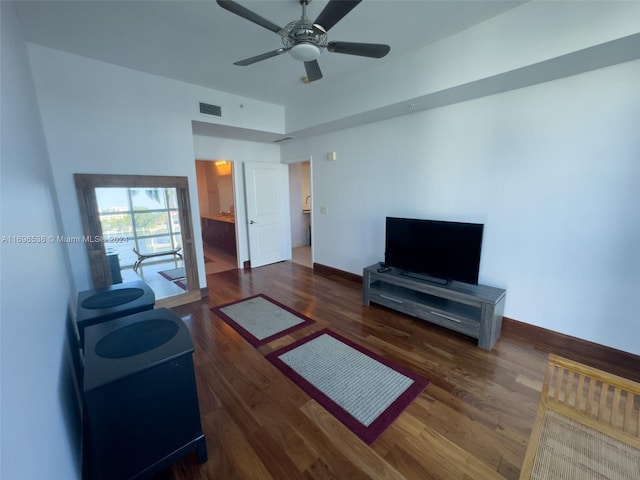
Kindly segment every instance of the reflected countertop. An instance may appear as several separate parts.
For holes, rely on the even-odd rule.
[[[235,223],[235,215],[233,214],[217,214],[215,215],[201,215],[201,218],[209,220],[224,222],[229,223]]]

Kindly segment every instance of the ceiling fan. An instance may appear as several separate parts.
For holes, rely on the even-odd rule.
[[[311,0],[298,0],[302,7],[302,14],[301,19],[290,22],[283,28],[262,17],[241,5],[231,0],[217,0],[218,4],[223,8],[281,36],[283,44],[281,48],[236,62],[233,65],[245,66],[289,52],[292,57],[304,63],[308,81],[314,81],[323,77],[317,59],[322,51],[326,49],[330,52],[369,57],[374,58],[383,58],[390,50],[390,46],[383,44],[359,43],[335,41],[329,42],[327,36],[328,31],[363,0],[330,0],[314,22],[307,19],[306,14],[306,8]]]

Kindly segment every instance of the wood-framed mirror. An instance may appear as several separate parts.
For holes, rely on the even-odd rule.
[[[91,174],[74,174],[85,238],[98,239],[118,238],[118,243],[127,243],[127,247],[120,247],[118,269],[122,262],[136,272],[144,264],[160,261],[162,257],[178,259],[182,257],[184,277],[177,292],[159,296],[155,306],[170,307],[199,300],[201,298],[195,249],[188,183],[187,177],[168,176]],[[107,250],[114,247],[106,241],[85,241],[92,276],[93,288],[102,288],[111,285],[116,279],[112,278],[113,266],[107,254]],[[124,198],[110,203],[104,198]],[[177,254],[165,253],[177,250]]]

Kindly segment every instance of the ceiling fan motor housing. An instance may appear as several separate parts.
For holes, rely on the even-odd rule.
[[[320,54],[327,46],[327,36],[319,25],[314,26],[309,20],[298,20],[289,23],[283,28],[290,34],[286,37],[282,37],[282,41],[284,46],[289,52],[293,58],[304,62],[316,60]]]

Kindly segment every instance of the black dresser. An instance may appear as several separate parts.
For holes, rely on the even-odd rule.
[[[127,315],[153,309],[155,302],[155,295],[152,289],[143,281],[138,280],[117,284],[105,288],[82,291],[78,295],[76,321],[81,348],[84,344],[84,330],[89,326]]]
[[[141,479],[149,477],[194,450],[200,463],[207,461],[206,443],[201,425],[193,362],[193,343],[185,323],[171,310],[160,308],[135,314],[85,327],[84,369],[85,447],[83,474],[84,479],[99,480]]]

